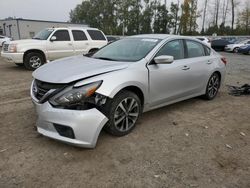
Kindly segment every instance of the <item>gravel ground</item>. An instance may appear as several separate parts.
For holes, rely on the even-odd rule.
[[[212,101],[207,101],[197,98],[185,101],[143,114],[135,130],[127,136],[117,138],[101,132],[96,149],[83,149],[70,146],[39,135],[34,128],[36,117],[29,95],[29,87],[32,79],[31,72],[10,63],[5,63],[0,58],[0,117],[1,121],[0,132],[0,187],[117,187],[205,187],[246,188],[250,186],[250,96],[235,97],[228,95],[226,87],[222,87],[218,97]],[[227,53],[223,53],[229,60],[225,84],[239,85],[250,82],[250,56]]]

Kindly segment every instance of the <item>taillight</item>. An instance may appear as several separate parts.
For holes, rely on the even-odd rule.
[[[224,57],[222,57],[221,60],[226,66],[227,63],[227,59]]]

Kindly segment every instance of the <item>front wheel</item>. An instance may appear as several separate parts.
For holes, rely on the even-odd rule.
[[[218,73],[213,73],[209,80],[206,88],[206,92],[204,96],[205,99],[210,100],[214,99],[218,93],[220,86],[220,77]]]
[[[24,65],[26,69],[30,70],[34,70],[38,68],[43,65],[45,61],[42,55],[42,54],[35,52],[31,52],[27,54],[24,59]]]
[[[115,136],[122,136],[126,135],[131,132],[134,128],[139,117],[142,111],[142,107],[141,102],[137,95],[132,92],[128,91],[121,91],[111,100],[107,101],[104,108],[105,113],[109,120],[106,125],[105,124],[104,130],[111,134]]]
[[[239,48],[237,47],[233,49],[233,53],[238,53]]]

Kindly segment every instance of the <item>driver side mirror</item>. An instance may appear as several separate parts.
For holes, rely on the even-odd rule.
[[[154,58],[154,62],[157,64],[170,64],[174,61],[174,57],[172,56],[164,55],[162,55]]]
[[[50,39],[51,43],[52,42],[57,40],[57,37],[56,36],[52,36]]]

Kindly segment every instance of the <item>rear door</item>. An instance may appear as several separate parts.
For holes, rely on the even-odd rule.
[[[63,30],[56,30],[51,37],[55,36],[57,40],[53,41],[49,40],[47,42],[46,49],[47,47],[48,56],[49,60],[54,60],[56,59],[65,57],[74,55],[73,43],[70,35],[69,31],[65,29],[61,29]]]
[[[75,52],[76,55],[80,54],[84,54],[88,53],[89,49],[89,40],[86,35],[84,31],[82,30],[72,30],[73,40],[73,44]]]

